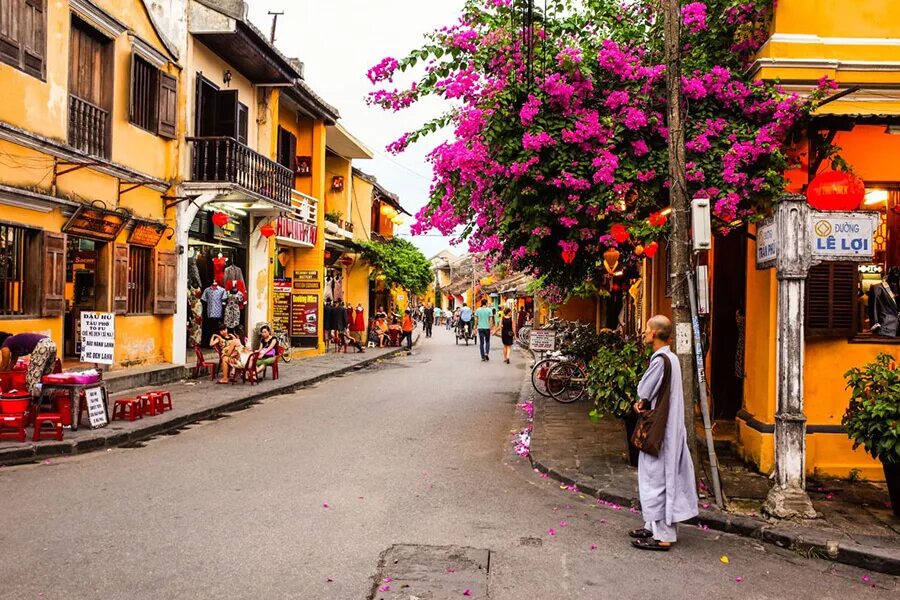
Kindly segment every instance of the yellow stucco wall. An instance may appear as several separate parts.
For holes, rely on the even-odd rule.
[[[343,158],[333,155],[327,155],[325,161],[325,212],[339,212],[342,219],[349,220],[353,217],[349,214],[349,202],[351,183],[351,162]],[[342,191],[334,191],[332,188],[332,179],[337,176],[344,177],[344,187]]]

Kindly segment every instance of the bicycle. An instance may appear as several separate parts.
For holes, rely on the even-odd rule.
[[[274,334],[278,344],[282,351],[280,358],[284,363],[290,363],[292,359],[292,351],[293,349],[290,336],[288,335],[286,331],[279,331]]]
[[[581,359],[573,357],[561,357],[556,365],[551,367],[546,377],[546,386],[550,396],[555,400],[561,403],[571,403],[577,401],[585,394],[587,387],[587,379],[586,366]]]

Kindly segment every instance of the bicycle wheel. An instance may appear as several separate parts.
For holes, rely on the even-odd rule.
[[[570,403],[579,399],[584,393],[586,389],[585,380],[586,380],[585,373],[577,363],[565,361],[553,366],[547,376],[547,389],[553,399],[562,403]]]
[[[521,346],[525,348],[529,348],[529,341],[530,333],[532,328],[529,326],[524,326],[518,330],[518,341]]]
[[[556,358],[546,358],[537,362],[532,369],[531,378],[533,386],[536,392],[545,397],[550,397],[551,395],[547,388],[547,376],[551,368],[560,361]]]

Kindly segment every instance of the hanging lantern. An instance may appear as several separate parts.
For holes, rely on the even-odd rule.
[[[392,211],[392,207],[386,204],[381,204],[380,209],[380,214],[383,216],[389,216]]]
[[[620,224],[614,224],[610,229],[610,234],[617,243],[623,243],[627,241],[629,237],[628,231],[624,225]]]
[[[265,237],[268,238],[272,237],[276,232],[275,227],[271,223],[267,223],[260,227],[260,234]]]
[[[327,260],[331,258],[331,252],[327,250],[324,253],[324,258]]]
[[[636,245],[634,249],[634,253],[635,255],[640,256],[644,253],[644,248],[642,245],[638,244],[639,245]]]
[[[654,212],[649,216],[648,220],[650,225],[656,227],[660,227],[666,224],[667,220],[667,216],[659,212]]]
[[[818,210],[829,211],[849,211],[856,210],[865,198],[865,185],[859,178],[850,173],[838,171],[829,171],[816,176],[809,185],[806,193],[809,205]]]
[[[576,256],[576,250],[563,250],[561,253],[563,261],[566,265],[571,264],[574,260]]]
[[[218,227],[223,227],[229,223],[229,217],[227,213],[221,212],[216,212],[212,215],[211,219],[214,225]]]
[[[404,221],[402,217],[398,215],[396,215],[390,220],[396,225],[402,225]]]
[[[646,257],[652,259],[658,251],[658,243],[656,241],[648,243],[644,249],[644,253]]]

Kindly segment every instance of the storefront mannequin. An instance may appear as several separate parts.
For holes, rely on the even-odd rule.
[[[900,288],[900,268],[893,266],[888,272],[887,278],[880,283],[871,287],[868,293],[868,303],[870,320],[872,324],[871,330],[874,335],[885,337],[897,337],[900,326],[900,298],[898,298],[898,288]]]
[[[224,257],[221,251],[217,254],[217,257],[212,260],[214,274],[213,279],[221,285],[224,285],[225,277],[224,273],[226,264],[228,259]]]

